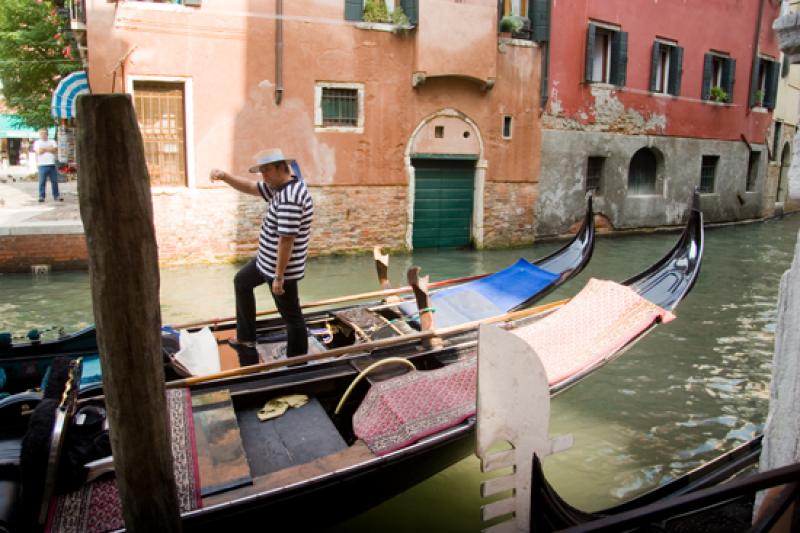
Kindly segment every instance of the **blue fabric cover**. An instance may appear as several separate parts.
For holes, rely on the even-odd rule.
[[[441,290],[431,294],[431,300],[434,310],[434,324],[436,328],[448,327],[505,313],[523,303],[550,286],[558,280],[559,275],[546,271],[521,258],[513,265],[484,278]],[[400,309],[408,316],[414,315],[418,312],[414,302],[401,304]]]
[[[99,355],[84,356],[82,364],[82,374],[80,384],[82,386],[98,383],[102,381],[102,375],[100,363],[100,356]]]

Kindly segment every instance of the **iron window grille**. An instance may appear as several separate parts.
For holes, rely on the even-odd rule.
[[[720,157],[715,155],[713,156],[703,156],[702,159],[699,192],[704,193],[713,193],[715,186],[715,178],[717,165]]]
[[[322,125],[325,127],[334,127],[339,126],[354,127],[358,125],[358,89],[337,88],[323,87],[321,100],[322,116]]]

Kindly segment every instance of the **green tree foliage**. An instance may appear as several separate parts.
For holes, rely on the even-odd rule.
[[[63,75],[81,68],[81,64],[75,57],[76,52],[61,27],[65,23],[58,15],[54,0],[0,0],[0,78],[3,94],[9,107],[15,110],[27,126],[35,128],[51,126],[53,122],[50,112],[50,104],[52,93]]]

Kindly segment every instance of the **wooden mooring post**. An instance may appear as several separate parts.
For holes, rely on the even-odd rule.
[[[79,196],[81,216],[87,241],[93,306],[101,359],[115,470],[126,528],[135,532],[175,532],[181,529],[168,426],[160,334],[159,276],[151,194],[142,141],[130,96],[119,94],[82,96],[78,100],[79,129],[78,134]]]

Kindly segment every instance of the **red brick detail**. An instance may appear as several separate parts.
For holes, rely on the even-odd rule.
[[[0,272],[29,272],[32,265],[47,264],[53,270],[63,270],[86,269],[88,265],[88,258],[85,237],[81,234],[55,235],[28,235],[0,236]]]
[[[532,243],[534,239],[535,207],[538,195],[538,184],[528,183],[487,181],[485,188],[484,205],[484,246],[491,248],[524,245]]]

